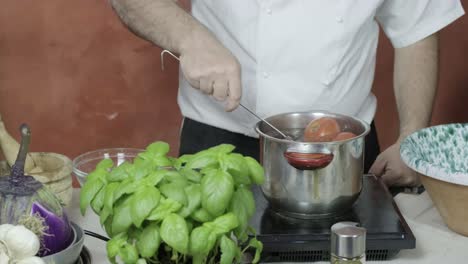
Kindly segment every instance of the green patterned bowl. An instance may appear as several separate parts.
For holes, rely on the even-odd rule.
[[[422,182],[435,205],[448,227],[461,234],[468,236],[468,224],[465,219],[468,219],[468,195],[468,123],[464,124],[450,124],[434,126],[420,130],[410,135],[402,142],[400,150],[401,157],[408,167],[421,174],[421,178]]]

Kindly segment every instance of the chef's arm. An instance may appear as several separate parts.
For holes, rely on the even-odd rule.
[[[210,31],[184,10],[173,0],[111,0],[112,6],[124,23],[137,35],[163,48],[180,54],[180,65],[183,74],[192,87],[197,89],[219,101],[225,101],[225,111],[232,111],[239,105],[242,93],[240,64],[230,51],[224,47]]]
[[[438,36],[437,33],[406,47],[395,49],[394,78],[394,89],[399,117],[400,123],[400,133],[399,142],[413,132],[430,125],[433,104],[438,84]]]
[[[187,45],[190,45],[190,39],[201,34],[207,34],[207,30],[189,14],[184,10],[173,0],[110,0],[115,11],[123,22],[128,26],[130,30],[140,37],[149,41],[161,47],[175,52],[180,54]]]

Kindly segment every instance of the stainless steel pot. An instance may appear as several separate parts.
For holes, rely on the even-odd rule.
[[[284,133],[292,137],[296,141],[286,140],[280,137],[276,131],[262,121],[257,123],[256,130],[260,137],[261,155],[261,162],[264,167],[266,180],[262,187],[264,195],[272,207],[280,213],[289,216],[306,219],[328,217],[343,213],[350,209],[358,197],[361,191],[364,166],[364,139],[370,130],[369,124],[357,118],[321,111],[279,114],[265,119]],[[304,129],[310,121],[321,117],[331,117],[336,119],[343,131],[351,132],[359,136],[348,140],[318,143],[301,142]],[[299,166],[293,163],[289,163],[287,158],[292,156],[307,159],[311,157],[316,160],[311,161],[314,166]]]

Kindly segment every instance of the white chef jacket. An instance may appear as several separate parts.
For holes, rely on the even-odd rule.
[[[218,40],[234,54],[240,63],[242,71],[242,103],[263,118],[277,114],[300,111],[325,110],[355,116],[369,122],[373,119],[377,105],[376,98],[371,92],[374,75],[378,37],[380,25],[396,49],[416,42],[436,32],[463,15],[464,11],[459,0],[192,0],[192,15],[214,33]],[[240,107],[232,112],[225,112],[223,104],[192,88],[180,71],[178,101],[183,116],[223,129],[256,137],[254,129],[257,119]]]

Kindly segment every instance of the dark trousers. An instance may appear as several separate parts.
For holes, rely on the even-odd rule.
[[[258,139],[250,137],[240,134],[231,132],[211,126],[186,118],[185,117],[183,124],[180,142],[179,155],[195,153],[204,149],[224,143],[231,144],[237,147],[234,151],[243,155],[252,157],[259,160],[260,148]],[[367,172],[380,152],[377,135],[374,123],[371,123],[371,132],[367,135],[365,145],[365,172]]]

